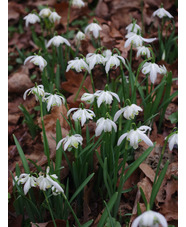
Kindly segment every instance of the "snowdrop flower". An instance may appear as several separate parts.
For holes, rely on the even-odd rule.
[[[136,56],[139,57],[141,55],[146,55],[148,59],[149,57],[150,59],[151,54],[149,48],[144,46],[139,46],[141,47],[137,47],[137,51],[138,49],[137,54]]]
[[[65,103],[65,98],[61,96],[54,94],[54,95],[49,93],[45,93],[45,95],[50,95],[47,97],[43,99],[46,101],[47,101],[47,111],[49,111],[52,106],[57,106],[55,105],[59,106],[63,104],[61,103]]]
[[[19,177],[17,176],[15,176],[13,181],[13,187],[15,185],[15,182],[19,185],[21,183],[19,182]],[[14,181],[16,181],[14,182]]]
[[[136,33],[139,31],[137,30],[141,31],[141,27],[135,23],[135,25],[132,23],[130,24],[126,27],[127,33],[133,32]]]
[[[57,47],[59,47],[59,45],[64,43],[68,46],[71,46],[68,40],[62,37],[63,36],[56,35],[58,36],[55,36],[49,40],[46,46],[47,48],[52,44]]]
[[[153,17],[155,16],[159,16],[157,17],[162,18],[166,16],[170,18],[173,18],[173,16],[167,11],[162,7],[158,9],[153,13]]]
[[[84,59],[80,59],[77,57],[76,56],[75,60],[72,60],[68,61],[68,65],[66,71],[67,72],[71,69],[75,69],[77,73],[78,72],[82,72],[83,69],[86,69],[89,73],[90,71],[89,67],[88,65],[85,61]]]
[[[81,98],[81,100],[87,102],[88,104],[92,104],[94,102],[95,96],[94,94],[86,93],[84,93]]]
[[[124,117],[128,120],[134,119],[135,115],[138,115],[139,111],[143,111],[141,107],[140,107],[135,104],[131,104],[133,105],[127,106],[117,111],[114,117],[114,122],[116,122],[120,115],[123,114]]]
[[[108,49],[109,50],[104,50],[103,53],[104,58],[105,56],[105,61],[108,61],[109,59],[112,55],[112,51]]]
[[[24,194],[26,195],[31,187],[35,187],[37,186],[36,182],[36,178],[32,176],[29,174],[24,173],[20,175],[19,178],[18,182],[22,184],[24,184]]]
[[[78,30],[78,34],[77,32],[75,39],[76,39],[76,43],[77,45],[80,41],[85,39],[85,34],[83,32],[79,31]]]
[[[67,116],[69,116],[72,111],[77,110],[72,116],[72,118],[74,121],[81,120],[81,126],[83,126],[85,124],[86,120],[90,119],[92,120],[95,115],[93,111],[92,110],[79,108],[80,109],[76,108],[72,108],[67,112]]]
[[[170,152],[171,150],[172,152],[174,145],[178,145],[178,134],[176,131],[176,133],[170,136],[168,140]]]
[[[27,28],[30,22],[30,24],[35,24],[36,22],[40,22],[40,18],[35,14],[29,13],[31,14],[29,14],[23,18],[25,20],[25,24]]]
[[[120,101],[119,96],[115,93],[114,92],[106,91],[99,90],[94,93],[94,94],[97,99],[97,104],[99,108],[100,106],[104,101],[105,103],[110,105],[112,103],[113,99],[114,96],[118,101],[119,103]]]
[[[47,62],[42,56],[36,55],[32,55],[34,56],[30,56],[25,59],[24,64],[24,65],[29,61],[38,66],[39,66],[39,67],[42,72],[45,66],[46,68]]]
[[[92,70],[96,64],[101,64],[105,65],[105,59],[101,54],[89,53],[86,55],[86,60],[89,65],[89,69]]]
[[[57,12],[52,12],[49,17],[50,22],[55,23],[57,20],[58,24],[61,18],[61,16],[59,16]]]
[[[83,145],[82,144],[83,138],[82,136],[78,134],[75,134],[71,136],[68,135],[64,138],[58,142],[56,149],[57,151],[63,142],[64,146],[64,151],[68,149],[66,148],[70,148],[73,147],[77,149],[79,144]]]
[[[128,33],[125,37],[127,38],[127,39],[124,46],[125,48],[129,46],[131,44],[135,47],[141,46],[143,45],[143,41],[149,43],[150,43],[156,40],[156,38],[149,38],[149,39],[141,37],[141,36],[133,32]]]
[[[106,73],[108,73],[111,67],[112,68],[114,66],[116,66],[116,69],[120,64],[120,59],[124,65],[125,63],[125,62],[124,58],[116,54],[112,55],[114,56],[110,56],[110,57],[106,63],[105,69]]]
[[[151,128],[147,126],[140,126],[139,128],[135,130],[133,129],[126,133],[125,133],[122,135],[120,137],[117,144],[119,146],[125,138],[126,136],[127,138],[127,140],[130,141],[130,146],[131,146],[135,149],[139,148],[138,147],[138,143],[142,141],[142,140],[149,146],[153,146],[153,144],[151,140],[147,137],[145,133],[147,130],[151,130]]]
[[[162,72],[160,68],[156,63],[147,62],[143,65],[142,69],[142,73],[144,74],[148,74],[149,72],[150,76],[150,79],[153,84],[154,84],[157,77],[157,73],[160,73],[161,75],[161,71]]]
[[[158,227],[160,223],[162,227],[168,227],[167,221],[166,221],[165,217],[161,214],[160,213],[149,210],[150,211],[147,211],[142,214],[135,219],[132,224],[132,227]]]
[[[163,65],[164,66],[160,66],[160,70],[161,74],[165,75],[167,72],[167,70],[165,66]]]
[[[45,93],[44,88],[44,86],[43,85],[39,85],[34,87],[29,89],[28,89],[24,92],[23,99],[26,100],[26,96],[32,94],[34,94],[37,102],[38,100],[38,98],[36,94],[37,94],[42,97],[44,98]]]
[[[81,0],[72,0],[72,6],[76,6],[80,8],[85,6],[85,3]]]
[[[88,25],[85,29],[85,33],[87,34],[91,32],[92,32],[92,33],[95,39],[96,38],[97,39],[99,35],[99,31],[103,29],[96,23],[92,23]]]
[[[64,193],[64,191],[57,181],[56,181],[58,177],[57,176],[56,174],[49,175],[49,173],[50,167],[48,166],[46,170],[46,176],[43,175],[43,173],[39,173],[39,177],[37,179],[37,185],[39,186],[40,190],[46,191],[46,189],[51,188],[53,186],[58,192],[59,194],[60,192]]]
[[[116,122],[114,122],[111,120],[107,118],[108,119],[106,119],[102,117],[103,118],[98,119],[97,123],[96,121],[96,126],[97,126],[95,131],[95,135],[98,136],[103,132],[101,131],[107,132],[111,132],[113,127],[116,133],[117,129],[117,127],[115,123]]]
[[[52,13],[50,9],[49,8],[45,8],[41,10],[39,14],[39,16],[41,16],[43,18],[49,17],[51,14]]]
[[[61,193],[57,188],[56,190],[55,186],[52,186],[51,190],[52,188],[52,194],[55,196],[59,195]]]

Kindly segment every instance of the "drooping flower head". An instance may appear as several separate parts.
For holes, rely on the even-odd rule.
[[[103,29],[96,23],[92,23],[88,25],[85,29],[85,34],[92,33],[95,39],[96,38],[97,39],[99,35],[99,31]]]
[[[103,56],[105,57],[105,61],[108,61],[109,59],[112,55],[112,51],[108,49],[103,51]]]
[[[159,225],[159,224],[163,227],[168,227],[167,221],[166,221],[165,217],[161,214],[160,213],[149,210],[150,211],[146,211],[135,219],[133,222],[131,227],[158,227]]]
[[[59,45],[64,43],[68,46],[71,46],[68,40],[62,37],[63,36],[56,35],[58,36],[55,36],[49,40],[46,46],[47,48],[52,44],[57,47],[59,47]]]
[[[76,108],[72,108],[67,112],[67,116],[69,116],[72,111],[75,111],[74,114],[73,112],[72,119],[75,121],[80,120],[81,122],[81,126],[83,126],[87,120],[91,119],[92,120],[94,116],[95,118],[95,114],[92,110],[88,109]],[[74,110],[78,110],[76,111]]]
[[[39,67],[42,72],[45,66],[46,68],[47,62],[42,56],[36,55],[32,55],[34,56],[30,56],[25,59],[24,64],[24,65],[29,61],[38,66],[39,66]]]
[[[23,99],[26,100],[26,96],[32,94],[34,94],[37,102],[38,100],[38,99],[37,95],[41,96],[43,100],[45,94],[44,87],[43,85],[39,85],[37,86],[36,86],[32,88],[28,89],[24,92]]]
[[[59,16],[57,12],[52,12],[49,17],[50,22],[55,23],[57,20],[58,24],[61,18],[61,16]]]
[[[141,27],[135,23],[136,24],[132,23],[130,24],[126,27],[127,33],[134,32],[134,33],[138,33],[138,31],[141,31]]]
[[[44,99],[47,103],[47,110],[48,112],[51,108],[51,107],[55,106],[59,106],[65,103],[65,98],[63,96],[55,94],[45,93],[46,94],[44,95],[49,97],[44,97]]]
[[[26,195],[31,187],[35,187],[37,186],[36,182],[36,178],[33,176],[29,174],[24,173],[20,175],[18,181],[19,183],[24,184],[24,194]]]
[[[135,149],[139,148],[138,147],[138,143],[142,141],[142,140],[149,146],[153,146],[153,145],[152,141],[148,138],[146,134],[145,134],[147,130],[151,130],[151,128],[147,126],[140,126],[140,127],[135,130],[136,129],[131,129],[129,132],[125,133],[122,135],[120,137],[117,144],[119,146],[125,138],[126,136],[127,138],[127,140],[130,141],[130,146],[131,146]]]
[[[52,13],[50,9],[49,8],[45,8],[41,10],[39,14],[40,17],[45,18],[49,17],[51,14]]]
[[[173,16],[166,10],[162,7],[158,9],[153,13],[153,17],[158,16],[160,18],[166,17],[166,16],[170,18],[173,18]]]
[[[86,61],[89,65],[89,69],[92,70],[96,64],[101,64],[105,65],[105,59],[103,55],[94,53],[88,53],[86,56]]]
[[[142,56],[146,55],[148,59],[149,58],[151,57],[151,53],[148,47],[143,46],[139,46],[138,48],[137,46],[137,55],[135,56],[139,57],[140,55],[144,55]]]
[[[78,134],[75,134],[70,136],[68,135],[64,138],[58,142],[56,149],[57,151],[63,142],[64,146],[64,151],[68,149],[71,149],[73,146],[76,150],[77,149],[79,144],[83,145],[82,144],[83,138],[82,136]]]
[[[72,0],[72,6],[79,7],[80,8],[85,6],[85,3],[81,0]]]
[[[118,101],[119,103],[120,101],[119,97],[116,93],[108,91],[99,90],[95,92],[94,95],[97,99],[97,106],[100,107],[100,106],[104,101],[105,103],[110,105],[112,103],[113,99],[114,96]]]
[[[40,22],[40,18],[35,14],[33,13],[31,13],[29,14],[23,18],[25,20],[25,24],[27,28],[30,22],[30,24],[35,24],[36,22]]]
[[[178,132],[175,132],[174,134],[170,136],[168,140],[169,146],[170,151],[172,151],[174,147],[174,145],[178,145]]]
[[[137,106],[136,104],[132,104],[132,105],[127,106],[117,111],[114,117],[114,122],[116,122],[120,115],[123,114],[124,117],[129,120],[134,119],[135,116],[138,115],[139,111],[143,111],[141,107]]]
[[[86,69],[89,73],[90,71],[88,64],[84,61],[86,60],[82,59],[81,59],[77,57],[73,60],[70,60],[68,63],[68,65],[66,71],[67,72],[71,69],[75,69],[77,73],[78,72],[82,72],[83,69]]]
[[[111,68],[115,66],[117,68],[120,64],[120,59],[125,66],[125,59],[121,56],[117,55],[119,54],[113,54],[115,55],[111,55],[109,59],[107,60],[105,68],[106,73],[108,73]]]
[[[81,100],[87,102],[85,103],[92,104],[94,102],[95,96],[94,94],[86,93],[84,93],[81,98]]]
[[[77,32],[79,33],[77,33],[75,38],[76,42],[76,44],[79,44],[81,40],[84,40],[85,38],[85,34],[83,32],[79,31]]]
[[[97,125],[95,132],[96,137],[100,135],[101,135],[102,131],[107,132],[111,132],[113,127],[114,131],[115,129],[115,133],[117,131],[117,127],[115,123],[115,121],[114,123],[111,119],[107,118],[106,119],[102,117],[103,118],[98,119],[96,123],[96,127]]]

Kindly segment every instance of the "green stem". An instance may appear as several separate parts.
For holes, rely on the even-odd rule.
[[[74,101],[75,102],[78,96],[80,91],[82,88],[84,82],[86,78],[88,71],[86,71],[83,78],[79,88],[75,96]]]
[[[69,2],[68,10],[67,19],[67,34],[69,30],[69,28],[70,14],[71,8],[71,0]]]
[[[90,76],[92,88],[94,93],[95,93],[94,81],[93,80],[92,71],[90,71]]]
[[[130,52],[129,59],[131,70],[132,68],[132,51],[133,45],[131,43]]]

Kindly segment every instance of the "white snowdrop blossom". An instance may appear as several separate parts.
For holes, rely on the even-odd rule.
[[[116,122],[120,115],[123,114],[124,117],[129,120],[134,119],[135,115],[138,115],[139,111],[143,111],[141,107],[140,107],[135,104],[131,104],[133,105],[127,106],[117,111],[114,117],[114,122]]]
[[[68,149],[67,148],[75,147],[73,148],[77,149],[79,144],[83,145],[82,144],[83,138],[82,136],[78,134],[75,134],[71,136],[68,135],[64,138],[58,142],[56,149],[57,151],[63,142],[64,146],[64,151]]]
[[[35,24],[36,22],[40,22],[40,18],[35,14],[29,13],[31,14],[29,14],[23,18],[25,20],[25,24],[27,28],[30,22],[30,24]]]
[[[87,102],[85,103],[92,104],[94,102],[95,96],[94,94],[86,93],[84,93],[81,98],[81,100]]]
[[[157,9],[153,14],[153,17],[158,16],[160,18],[166,17],[166,16],[170,18],[174,18],[173,17],[168,11],[163,8],[161,8]]]
[[[105,57],[105,61],[108,61],[109,59],[112,55],[112,51],[108,49],[103,51],[103,56]]]
[[[79,31],[77,32],[79,33],[77,33],[75,38],[76,42],[77,45],[80,41],[85,39],[85,34],[83,32]]]
[[[165,75],[167,72],[167,70],[165,66],[163,65],[161,66],[160,64],[160,70],[161,74]]]
[[[24,188],[23,191],[24,189],[24,194],[26,195],[31,187],[35,187],[37,186],[36,179],[35,177],[30,175],[31,174],[28,174],[24,173],[20,175],[19,178],[18,182],[22,184],[24,184]]]
[[[93,34],[94,38],[96,38],[97,39],[99,35],[99,31],[103,29],[96,23],[92,23],[88,25],[85,29],[85,34],[87,34],[91,32]]]
[[[118,101],[119,103],[120,101],[119,97],[116,93],[108,91],[99,90],[94,93],[94,94],[97,99],[97,106],[100,107],[100,106],[104,101],[105,103],[110,105],[112,103],[113,99],[114,96]]]
[[[135,25],[132,23],[130,24],[126,27],[127,33],[133,32],[136,33],[139,31],[137,30],[141,31],[141,27],[139,25],[135,24]]]
[[[95,114],[92,110],[79,108],[80,109],[76,108],[72,108],[67,112],[67,115],[68,117],[73,110],[74,112],[75,110],[74,115],[73,113],[72,118],[74,121],[80,120],[81,122],[81,126],[83,126],[85,124],[86,120],[90,119],[92,120],[94,116],[95,118]],[[76,110],[77,110],[76,112],[75,109]]]
[[[66,71],[67,72],[71,69],[75,69],[77,73],[78,72],[82,72],[83,69],[86,69],[89,73],[90,71],[89,67],[88,65],[85,61],[84,59],[80,59],[77,57],[73,60],[68,61],[68,65]]]
[[[161,214],[157,212],[149,210],[150,211],[146,211],[136,218],[133,222],[131,227],[158,227],[159,225],[159,224],[163,227],[168,227],[167,221],[166,221],[165,217]]]
[[[85,6],[85,3],[81,0],[72,0],[72,6],[76,6],[80,8]]]
[[[36,94],[37,94],[42,97],[43,100],[45,94],[44,87],[43,85],[39,85],[37,86],[36,86],[32,88],[28,89],[24,92],[23,99],[26,100],[26,96],[32,94],[36,95],[35,96],[36,101],[38,101],[38,98]]]
[[[139,57],[141,55],[146,55],[148,59],[149,57],[150,59],[151,53],[148,47],[142,46],[138,47],[137,48],[137,55],[135,56]]]
[[[40,190],[46,191],[46,189],[51,188],[53,186],[54,189],[53,190],[55,189],[58,193],[64,193],[64,191],[57,181],[56,181],[58,177],[57,176],[56,174],[49,175],[50,167],[48,166],[46,170],[46,172],[45,177],[43,173],[39,173],[39,177],[36,179],[37,183],[38,187],[39,185]]]
[[[105,60],[104,56],[100,55],[102,54],[88,53],[86,56],[86,61],[89,65],[89,69],[92,70],[96,64],[101,64],[105,65]]]
[[[145,133],[147,130],[151,130],[151,128],[147,126],[141,126],[135,130],[133,129],[126,133],[125,133],[122,135],[120,137],[117,144],[119,146],[125,138],[126,136],[127,138],[127,140],[130,141],[130,146],[131,146],[135,149],[139,148],[138,147],[138,143],[142,141],[142,140],[149,146],[153,146],[153,144],[151,140],[149,139]]]
[[[125,48],[129,46],[130,44],[134,46],[134,47],[138,47],[143,45],[143,41],[144,42],[150,43],[156,40],[156,38],[144,38],[140,35],[137,34],[133,32],[128,33],[125,37],[127,38],[127,39],[124,46]]]
[[[109,56],[111,57],[107,60],[105,68],[106,73],[108,73],[111,67],[112,68],[114,66],[118,67],[120,64],[120,59],[125,66],[125,61],[123,57],[116,54],[112,55],[114,56]]]
[[[57,188],[56,190],[55,186],[52,186],[51,190],[52,188],[52,194],[55,196],[59,195],[61,193]]]
[[[49,17],[51,14],[52,13],[50,9],[49,8],[45,8],[41,10],[39,14],[39,16],[41,16],[43,18]]]
[[[52,107],[57,105],[58,106],[62,105],[62,102],[64,105],[65,101],[65,98],[59,95],[55,94],[54,95],[49,93],[46,93],[44,94],[49,96],[44,98],[44,99],[47,103],[47,110],[48,112],[51,108]]]
[[[96,123],[96,127],[97,125],[95,132],[96,137],[100,135],[103,132],[101,131],[107,132],[111,132],[113,127],[114,131],[115,129],[115,133],[117,131],[117,127],[115,123],[116,122],[114,122],[108,118],[106,119],[102,117],[103,118],[98,119]]]
[[[154,84],[156,79],[157,79],[157,73],[160,73],[161,75],[162,72],[160,68],[156,63],[147,62],[143,65],[142,69],[142,73],[144,74],[148,74],[149,72],[150,76],[150,79],[153,84]]]
[[[55,23],[57,20],[58,24],[61,18],[61,16],[58,16],[60,15],[56,12],[52,12],[49,17],[50,22]]]
[[[176,131],[176,133],[170,136],[168,140],[170,152],[171,150],[172,152],[174,145],[178,145],[178,134]]]
[[[59,47],[59,45],[64,43],[68,46],[71,46],[68,40],[62,37],[63,36],[56,35],[58,36],[55,36],[49,40],[46,46],[47,48],[52,44],[57,47]]]
[[[46,68],[47,62],[42,56],[36,55],[32,55],[34,56],[30,56],[25,59],[24,64],[24,65],[29,61],[38,66],[39,66],[39,67],[42,72],[45,66]]]

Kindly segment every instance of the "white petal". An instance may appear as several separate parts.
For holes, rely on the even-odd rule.
[[[129,134],[127,133],[123,133],[125,134],[121,135],[117,143],[117,146],[119,146],[127,135]]]

